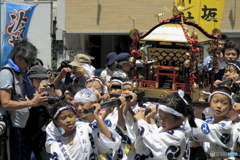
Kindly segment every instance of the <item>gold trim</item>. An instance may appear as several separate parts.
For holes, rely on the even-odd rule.
[[[139,43],[144,44],[146,44],[146,41],[139,41]]]
[[[159,42],[160,45],[172,45],[172,43],[170,42]]]
[[[172,69],[169,67],[160,67],[163,69]],[[157,66],[157,68],[158,68],[158,67]]]
[[[159,97],[163,98],[172,93],[177,92],[176,90],[166,89],[162,89],[158,88],[158,86],[155,88],[150,88],[152,89],[148,88],[140,87],[137,89],[140,91],[145,91],[145,96],[150,97]],[[199,100],[200,96],[200,92],[203,90],[208,92],[210,90],[210,86],[204,88],[200,88],[202,89],[196,92],[193,92],[193,95],[192,100]],[[204,98],[207,98],[207,95],[204,95]],[[156,84],[158,84],[157,82]]]

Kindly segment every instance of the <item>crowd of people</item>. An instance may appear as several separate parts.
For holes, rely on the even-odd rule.
[[[126,53],[117,54],[113,51],[106,56],[106,68],[98,78],[94,74],[95,69],[87,55],[81,54],[76,55],[72,61],[67,60],[62,62],[56,73],[43,67],[43,62],[37,58],[37,48],[26,39],[16,41],[8,64],[0,70],[0,98],[1,102],[0,115],[6,124],[5,129],[1,136],[0,159],[15,160],[30,160],[34,157],[37,160],[49,159],[54,160],[134,160],[156,159],[161,160],[231,160],[240,159],[240,116],[240,97],[239,93],[240,71],[240,62],[238,61],[240,49],[237,43],[228,40],[227,36],[222,35],[217,48],[219,52],[218,62],[219,72],[215,75],[214,88],[212,92],[204,92],[209,95],[207,99],[199,101],[209,101],[209,107],[197,107],[191,106],[192,98],[181,90],[168,95],[164,98],[159,98],[159,103],[149,102],[139,105],[137,94],[133,87],[131,78],[127,75],[133,65],[129,62],[130,54]],[[208,73],[212,73],[212,60],[210,56],[205,58],[203,65]],[[100,106],[108,102],[117,102],[104,109]],[[223,86],[220,84],[227,79],[231,79],[231,82]],[[131,94],[131,98],[126,97]],[[91,112],[86,112],[91,108]]]

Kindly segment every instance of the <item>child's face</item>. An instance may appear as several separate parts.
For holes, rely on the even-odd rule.
[[[231,108],[231,104],[229,99],[230,98],[225,95],[217,93],[213,95],[211,100],[210,103],[210,107],[214,114],[214,118],[215,117],[227,116],[228,113],[230,108]]]
[[[85,114],[84,112],[84,109],[91,107],[92,107],[93,103],[94,102],[77,102],[79,103],[75,103],[76,108],[79,116],[79,118],[84,118],[89,115],[92,113]]]
[[[66,133],[69,132],[73,131],[75,127],[76,119],[76,115],[73,111],[72,109],[68,109],[66,110],[65,110],[60,113],[55,121],[55,123],[56,123],[58,127],[62,127],[64,129]]]
[[[132,89],[132,85],[128,84],[124,84],[126,85],[123,85],[122,90],[122,94],[124,94],[128,95],[130,91],[131,93]]]
[[[159,121],[164,132],[165,131],[166,131],[177,128],[182,124],[182,120],[179,116],[176,120],[175,116],[167,112],[161,111],[163,110],[158,110],[159,116]]]
[[[237,72],[237,71],[234,66],[230,65],[229,65],[225,68],[225,72],[223,77],[225,78],[223,79],[233,79],[233,82],[237,81],[238,79],[239,81],[239,77],[240,77],[238,73]]]
[[[122,89],[118,89],[110,88],[110,89],[109,93],[120,94],[122,93]],[[117,82],[113,82],[110,84],[117,85],[121,85],[121,84]]]
[[[74,95],[70,93],[66,93],[68,94],[65,94],[65,100],[70,103],[73,105],[71,106],[75,106],[74,99]]]
[[[91,81],[86,84],[86,88],[91,90],[95,92],[96,90],[98,93],[102,93],[102,88],[101,84],[97,81]]]

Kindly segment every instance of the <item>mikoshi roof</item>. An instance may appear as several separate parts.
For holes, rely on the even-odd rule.
[[[148,31],[142,34],[139,39],[139,43],[142,44],[149,44],[168,45],[173,45],[188,46],[190,45],[187,39],[182,26],[180,23],[180,19],[173,19],[175,20],[171,20],[168,22],[160,23],[155,26]],[[197,24],[190,22],[184,22],[184,24],[186,28],[189,35],[193,32],[197,33],[198,41],[199,45],[200,44],[212,43],[216,38],[212,35],[207,32]]]

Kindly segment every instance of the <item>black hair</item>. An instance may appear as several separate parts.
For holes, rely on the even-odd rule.
[[[112,77],[111,76],[110,81],[114,79],[120,80],[120,81],[124,82],[129,81],[125,78],[121,77]]]
[[[225,68],[228,66],[233,66],[239,75],[240,73],[239,69],[235,66],[236,65],[240,68],[240,62],[235,60],[229,60]],[[235,65],[230,65],[232,64],[228,65],[228,63],[232,63],[235,64]]]
[[[179,96],[178,92],[174,92],[166,97],[167,98],[162,99],[162,104],[175,110],[183,115],[183,116],[188,117],[189,123],[191,127],[195,127],[196,128],[197,126],[195,122],[195,118],[194,113],[192,106],[186,104],[184,100]],[[185,93],[184,95],[184,99],[186,100],[188,104],[190,104],[192,100],[189,94]],[[178,117],[176,116],[175,116],[176,118]]]
[[[72,85],[71,83],[65,86],[64,87],[64,91],[68,90],[72,95],[74,95],[79,91],[83,89],[85,87],[83,87],[78,84],[74,83]]]
[[[233,93],[235,94],[239,93],[240,89],[240,87],[238,83],[233,83],[231,88],[230,88]]]
[[[222,86],[215,88],[212,92],[212,93],[218,91],[223,92],[231,96],[232,94],[232,92],[230,88],[223,86]],[[231,100],[228,96],[230,103],[231,101]],[[211,96],[211,98],[212,98],[212,97]],[[211,99],[210,100],[211,102]]]
[[[239,103],[240,103],[240,94],[234,94],[233,97],[234,102]]]
[[[218,91],[225,92],[227,94],[231,95],[232,94],[231,90],[227,87],[223,86],[222,86],[215,88],[212,92]]]
[[[67,68],[67,67],[71,68],[71,65],[68,64],[72,61],[68,60],[64,60],[63,62],[62,60],[60,67],[58,67],[57,72],[60,72],[63,68]]]
[[[36,58],[34,62],[33,62],[29,68],[33,67],[31,66],[39,65],[39,62],[42,67],[44,65],[41,59],[37,58]]]
[[[73,107],[69,102],[62,100],[57,103],[53,105],[52,110],[52,115],[55,115],[57,111],[61,108],[65,106],[72,106],[74,109],[74,105]],[[58,117],[58,116],[55,118],[54,117],[55,121]],[[71,111],[72,109],[74,113],[76,113],[72,108]]]
[[[15,56],[19,55],[19,59],[22,59],[26,57],[33,57],[35,59],[37,56],[37,52],[38,52],[36,47],[33,44],[29,42],[27,38],[22,38],[24,39],[19,39],[14,41],[14,46],[12,50],[10,58],[14,61],[15,60]]]
[[[226,49],[234,49],[237,53],[238,56],[236,57],[239,57],[240,51],[239,45],[233,41],[229,41],[225,43],[223,48],[222,52],[225,56],[225,53]]]
[[[221,36],[220,40],[223,40],[227,42],[229,41],[229,37],[227,35],[223,34],[221,34]]]

